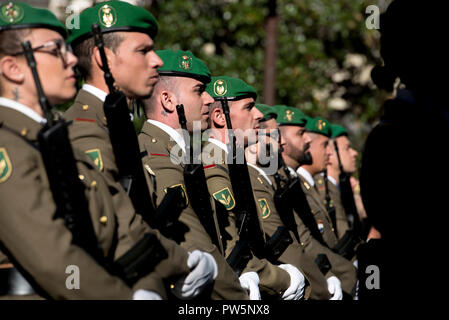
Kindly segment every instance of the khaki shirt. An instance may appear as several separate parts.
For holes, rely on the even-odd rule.
[[[111,275],[82,249],[71,244],[72,235],[65,226],[62,219],[54,219],[56,208],[41,155],[37,148],[37,133],[42,128],[40,124],[18,111],[0,106],[0,143],[2,170],[2,178],[0,182],[0,201],[2,209],[0,213],[0,241],[6,250],[0,254],[3,263],[15,260],[46,294],[54,299],[130,299],[134,291],[141,288],[158,292],[161,296],[165,296],[164,286],[159,275],[154,271],[139,281],[134,288],[130,288],[120,279]],[[117,224],[114,214],[114,209],[107,182],[102,177],[88,157],[74,148],[75,157],[80,179],[84,185],[94,230],[105,255],[112,258],[115,254],[115,236]],[[66,289],[66,280],[68,276],[65,272],[68,265],[76,265],[80,271],[80,290],[70,290]]]
[[[177,146],[176,142],[170,140],[170,136],[160,128],[148,122],[145,122],[139,135],[139,144],[144,156],[142,159],[147,177],[147,181],[154,186],[154,194],[152,195],[157,205],[161,203],[166,193],[167,188],[174,186],[181,186],[184,190],[186,205],[179,218],[179,222],[185,231],[178,235],[176,240],[183,247],[189,251],[196,250],[200,250],[211,253],[214,257],[217,263],[219,272],[214,284],[214,289],[212,295],[212,299],[233,299],[237,300],[248,299],[246,291],[242,288],[236,275],[227,263],[219,249],[213,244],[209,235],[204,228],[189,202],[184,182],[183,167],[178,158],[171,156],[172,149]],[[219,230],[214,230],[219,236],[220,234]]]
[[[310,285],[306,287],[305,294],[305,299],[328,300],[330,297],[327,287],[326,279],[312,259],[306,255],[303,247],[296,239],[293,233],[290,232],[293,242],[280,257],[278,262],[291,264],[297,267],[304,274]],[[270,182],[258,171],[254,167],[248,166],[255,197],[262,211],[263,226],[268,235],[272,236],[280,226],[284,226],[279,213],[276,208],[274,201],[275,190],[270,178]]]
[[[113,197],[117,220],[117,236],[118,240],[116,254],[117,258],[128,250],[139,241],[146,232],[154,233],[160,239],[161,243],[168,253],[168,258],[164,260],[162,264],[158,265],[156,269],[160,272],[164,279],[169,279],[183,275],[189,272],[187,265],[188,253],[174,242],[160,235],[158,231],[150,228],[143,220],[141,215],[145,213],[136,214],[132,203],[121,186],[117,183],[118,171],[108,131],[106,119],[103,108],[103,103],[99,98],[84,90],[80,90],[77,95],[74,103],[64,114],[65,119],[73,122],[69,129],[69,134],[72,145],[90,156],[109,183],[115,184],[115,190],[119,190]]]
[[[236,215],[233,210],[235,207],[235,200],[234,193],[229,176],[228,169],[226,162],[226,152],[214,144],[208,142],[203,146],[203,150],[207,150],[207,160],[205,160],[205,173],[210,194],[226,208],[225,214],[228,214],[223,219],[219,218],[225,225],[226,235],[226,243],[224,243],[226,256],[230,254],[239,238],[236,226]],[[254,256],[248,263],[242,273],[253,271],[258,273],[260,281],[260,285],[261,291],[273,295],[281,295],[290,286],[290,277],[287,272],[272,264],[265,259],[260,259]],[[262,220],[262,213],[258,210],[258,217],[262,228]],[[217,160],[215,164],[213,160]]]

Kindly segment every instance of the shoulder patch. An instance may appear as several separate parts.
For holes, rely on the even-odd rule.
[[[271,211],[267,201],[265,198],[260,198],[262,199],[258,199],[258,203],[262,211],[262,218],[264,219],[268,218],[271,213]]]
[[[0,148],[0,183],[2,183],[6,181],[11,176],[12,170],[12,165],[9,157],[7,153],[6,148]]]
[[[232,210],[235,206],[235,201],[231,192],[229,188],[227,187],[225,187],[225,188],[218,191],[213,194],[213,197],[222,204],[224,205],[227,210]]]
[[[93,149],[85,151],[85,152],[94,162],[97,168],[101,171],[103,171],[103,166],[104,168],[101,152],[98,148],[94,149]]]

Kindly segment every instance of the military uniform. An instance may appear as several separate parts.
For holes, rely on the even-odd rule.
[[[316,222],[319,230],[322,236],[324,241],[328,247],[332,248],[336,245],[338,241],[335,233],[335,229],[333,228],[331,219],[315,186],[315,184],[311,185],[314,182],[310,175],[308,176],[312,179],[308,180],[302,174],[306,175],[305,170],[301,168],[297,170],[300,181],[301,179],[301,186],[306,196],[307,200]]]
[[[180,186],[185,190],[183,171],[183,165],[174,163],[171,154],[172,149],[178,146],[176,142],[170,139],[170,135],[159,127],[146,121],[143,126],[142,131],[139,135],[139,143],[144,156],[142,160],[147,174],[147,178],[154,187],[154,194],[150,195],[155,199],[155,201],[158,206],[166,194],[166,189],[175,186]],[[185,208],[182,212],[179,218],[179,222],[184,226],[185,233],[178,235],[178,240],[185,249],[190,250],[198,249],[212,254],[218,265],[218,275],[215,281],[213,289],[212,298],[217,299],[240,300],[249,299],[246,293],[241,287],[238,279],[233,271],[227,263],[222,254],[212,242],[210,237],[204,228],[190,204],[185,191]]]
[[[328,300],[330,297],[327,287],[327,283],[325,278],[316,265],[306,254],[301,244],[296,240],[295,236],[291,233],[293,241],[279,259],[280,263],[288,263],[293,265],[301,270],[310,284],[307,288],[305,294],[305,298],[320,300]],[[260,168],[257,168],[249,163],[248,165],[249,172],[256,200],[262,211],[262,215],[263,227],[266,233],[270,236],[274,234],[277,228],[284,225],[274,203],[274,197],[275,189],[272,181],[273,177],[262,173]]]
[[[328,178],[327,181],[327,186],[329,197],[329,204],[327,204],[326,195],[326,182],[324,179],[323,175],[319,174],[314,176],[314,180],[317,187],[318,192],[324,205],[329,207],[335,209],[335,220],[336,224],[334,227],[338,241],[342,238],[345,232],[349,230],[349,226],[345,211],[341,202],[340,192],[337,185]]]
[[[222,225],[221,227],[225,229],[224,238],[225,255],[228,256],[232,251],[239,238],[236,225],[236,215],[234,211],[235,203],[234,193],[229,176],[227,164],[223,161],[227,156],[224,150],[219,147],[213,140],[208,140],[213,142],[203,146],[204,150],[210,150],[209,158],[205,166],[205,171],[209,192],[215,199],[225,207],[225,212],[226,216],[218,217]],[[290,277],[287,272],[275,266],[265,259],[260,259],[254,256],[248,263],[242,273],[253,271],[259,274],[261,292],[262,291],[272,295],[281,295],[289,287],[290,281]],[[258,217],[262,226],[261,218],[262,214],[259,210]],[[220,160],[214,164],[215,159]],[[221,153],[217,158],[217,153]],[[211,144],[215,145],[213,148]]]
[[[72,236],[61,219],[54,219],[55,207],[46,172],[37,143],[37,134],[42,125],[20,112],[5,105],[11,105],[11,100],[3,99],[0,108],[0,148],[2,152],[1,164],[6,164],[2,171],[2,179],[0,185],[0,200],[2,204],[0,228],[0,235],[2,246],[2,263],[15,262],[31,283],[35,283],[50,297],[56,299],[130,299],[134,289],[141,288],[158,292],[161,296],[165,296],[165,290],[160,276],[155,272],[137,282],[134,288],[130,288],[120,279],[109,274],[84,251],[71,244]],[[95,169],[93,163],[82,153],[74,149],[80,179],[84,185],[94,230],[105,255],[113,259],[116,252],[115,242],[117,224],[109,189],[114,186],[107,183]],[[68,265],[77,265],[80,271],[80,290],[67,290],[65,283],[68,276],[65,271]]]

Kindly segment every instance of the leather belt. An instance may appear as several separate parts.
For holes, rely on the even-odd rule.
[[[32,287],[29,283],[16,268],[12,267],[13,268],[0,268],[0,295],[27,295],[36,294],[35,290]]]

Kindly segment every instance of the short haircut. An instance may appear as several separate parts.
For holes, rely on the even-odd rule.
[[[91,61],[95,45],[94,38],[90,37],[76,45],[73,49],[74,54],[78,57],[78,62],[77,67],[83,78],[87,80],[91,78],[91,71],[92,66]],[[120,32],[111,32],[109,33],[103,34],[104,46],[111,50],[115,53],[117,49],[121,43],[124,39],[123,35],[120,34]]]

